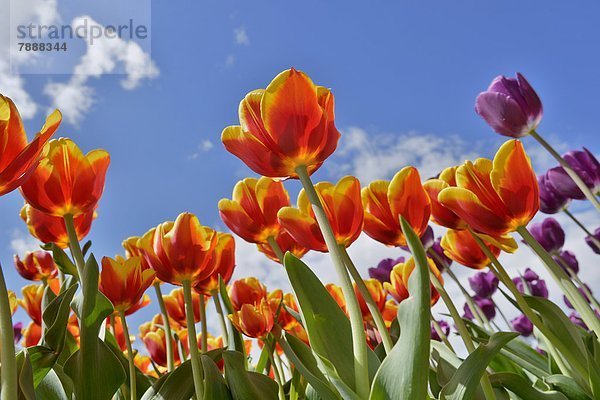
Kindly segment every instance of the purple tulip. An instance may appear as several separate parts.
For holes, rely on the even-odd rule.
[[[432,227],[428,225],[424,233],[421,235],[420,240],[423,246],[426,251],[433,245],[434,241],[434,233]],[[406,251],[410,251],[409,247],[407,246],[400,246],[400,248]]]
[[[583,181],[586,185],[594,193],[600,192],[600,164],[591,152],[585,148],[580,151],[578,150],[570,151],[562,156],[565,160]],[[555,189],[559,193],[563,196],[573,199],[582,200],[586,199],[585,195],[562,167],[558,166],[551,169],[547,173],[551,184]]]
[[[21,340],[22,336],[23,323],[22,322],[18,322],[13,325],[13,329],[14,339],[15,343],[17,343]]]
[[[560,212],[568,206],[571,200],[570,198],[564,196],[557,191],[551,183],[547,172],[546,174],[538,176],[538,181],[540,201],[540,211],[546,214],[554,214]]]
[[[585,292],[582,287],[577,288],[584,299],[585,299],[588,304],[590,303],[590,299]],[[564,297],[563,295],[563,300],[566,306],[571,309],[575,309],[572,304],[565,295]],[[592,291],[590,287],[586,284],[584,284],[588,292],[588,293],[592,294]]]
[[[600,254],[600,249],[592,239],[590,236],[585,237],[586,242],[590,247],[596,254]],[[594,231],[593,236],[596,240],[600,241],[600,228],[598,228]]]
[[[513,278],[513,281],[517,287],[520,292],[525,294],[527,293],[533,296],[548,298],[548,290],[545,281],[538,276],[534,271],[529,268],[528,267],[522,277]],[[527,288],[524,286],[527,285]]]
[[[405,257],[400,257],[396,259],[387,258],[380,261],[376,267],[369,268],[368,271],[370,278],[376,279],[383,283],[384,282],[390,282],[390,274],[394,266],[405,261]]]
[[[560,251],[565,241],[565,233],[561,226],[556,219],[549,217],[540,222],[532,224],[529,231],[548,253],[553,253]]]
[[[445,336],[448,336],[450,333],[450,326],[447,322],[443,320],[442,320],[437,321],[437,322]],[[432,325],[431,330],[431,339],[440,342],[442,341],[442,339],[438,334],[438,333]]]
[[[530,336],[533,332],[533,324],[525,315],[521,314],[521,315],[512,320],[511,321],[512,328],[517,332],[524,336]]]
[[[578,261],[574,253],[568,250],[560,252],[559,256],[553,256],[554,260],[562,267],[569,276],[572,273],[578,274],[579,270],[579,266]]]
[[[453,260],[446,256],[442,247],[441,246],[441,237],[438,237],[433,243],[431,247],[431,251],[432,251],[437,255],[432,258],[436,266],[441,273],[452,264]]]
[[[479,94],[476,100],[475,111],[491,126],[493,130],[502,135],[518,138],[526,135],[536,129],[541,120],[543,111],[541,102],[535,91],[521,74],[517,73],[516,79],[500,76],[494,79],[487,90]]]
[[[495,317],[496,313],[496,308],[495,304],[492,299],[486,298],[474,297],[473,299],[476,304],[481,310],[487,319],[487,320],[491,320]],[[463,317],[470,320],[474,320],[474,316],[470,307],[468,303],[465,303],[463,308],[464,312]]]
[[[575,325],[579,326],[580,327],[585,330],[589,330],[587,326],[580,316],[577,312],[573,311],[569,316],[570,321]]]
[[[468,281],[471,288],[475,293],[477,297],[482,298],[490,298],[494,294],[498,287],[499,281],[497,277],[490,271],[486,272],[478,272],[473,276],[468,278]]]

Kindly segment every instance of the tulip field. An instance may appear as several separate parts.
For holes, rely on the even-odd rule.
[[[0,270],[0,400],[256,400],[384,400],[587,400],[600,399],[600,304],[591,287],[580,277],[577,255],[565,248],[565,231],[553,214],[565,214],[578,229],[576,239],[600,255],[600,228],[577,218],[569,208],[576,201],[600,213],[600,163],[586,147],[559,154],[538,129],[544,113],[541,99],[523,75],[497,77],[474,101],[476,113],[489,125],[489,131],[507,137],[490,158],[474,158],[459,165],[448,165],[434,177],[422,176],[418,168],[406,164],[388,180],[361,181],[351,174],[333,182],[317,182],[313,174],[336,152],[341,134],[336,125],[334,87],[320,86],[304,72],[293,68],[265,78],[261,89],[239,94],[239,121],[223,121],[220,152],[228,152],[257,174],[231,183],[231,196],[217,202],[223,232],[201,224],[197,216],[184,210],[169,221],[148,224],[148,230],[122,240],[122,254],[112,257],[97,254],[86,237],[95,221],[111,159],[107,150],[84,151],[62,131],[60,109],[50,113],[40,131],[28,141],[18,109],[8,93],[0,96],[0,196],[19,190],[25,203],[19,214],[32,237],[40,243],[39,250],[15,255],[13,264],[4,261]],[[286,275],[292,289],[269,287],[255,277],[232,279],[236,266],[236,243],[249,242]],[[364,233],[383,248],[397,248],[399,258],[384,258],[363,274],[347,250]],[[521,271],[508,270],[498,258],[514,256],[518,247],[526,247],[537,256],[545,272],[524,265]],[[326,252],[337,282],[323,281],[319,270],[301,260],[307,252]],[[532,148],[547,153],[556,165],[546,171],[534,171],[528,152]],[[4,279],[10,267],[31,283],[20,289]],[[133,313],[151,309],[154,317],[139,326],[130,323]],[[20,306],[31,320],[19,325],[11,317]],[[295,202],[287,191],[291,180],[302,186]],[[549,286],[558,288],[564,303],[549,300]],[[218,318],[218,329],[209,329],[207,308]],[[456,270],[471,268],[468,280]],[[450,294],[450,287],[460,291],[465,299]],[[93,138],[101,148],[103,137]]]

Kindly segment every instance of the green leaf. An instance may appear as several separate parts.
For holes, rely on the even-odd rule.
[[[236,351],[224,351],[223,356],[225,367],[225,377],[230,390],[234,399],[239,400],[276,399],[278,395],[278,385],[271,379],[265,375],[253,372],[249,372],[245,370],[243,354]]]
[[[16,356],[18,379],[18,400],[36,400],[35,392],[33,382],[33,369],[30,361],[30,357],[27,349],[22,349]]]
[[[398,310],[398,319],[401,329],[399,339],[381,365],[373,383],[370,396],[371,400],[387,399],[400,400],[422,400],[427,398],[430,345],[430,322],[431,316],[430,303],[431,299],[428,261],[420,240],[408,223],[401,217],[402,229],[414,258],[416,267],[409,279],[409,289],[410,297],[400,303]]]
[[[46,346],[58,353],[62,351],[64,345],[70,311],[70,304],[76,291],[78,286],[75,284],[58,295],[46,308],[43,313],[43,318],[46,328],[44,336],[44,342]]]
[[[345,314],[310,268],[288,251],[284,258],[284,265],[299,307],[301,316],[311,344],[311,349],[319,358],[319,363],[331,380],[341,392],[353,392],[355,379],[353,348],[350,322]]]
[[[50,246],[53,256],[54,261],[57,266],[59,270],[65,274],[77,277],[78,275],[77,269],[75,265],[68,256],[63,249],[56,245],[53,242]]]
[[[512,332],[499,332],[492,335],[488,343],[480,345],[475,351],[473,351],[461,365],[449,382],[445,385],[440,394],[440,399],[465,400],[471,399],[480,384],[481,377],[490,362],[505,344],[518,336],[518,333]]]
[[[129,371],[129,364],[128,359],[125,355],[121,350],[117,342],[112,333],[107,330],[105,333],[105,342],[118,360],[120,361],[121,365],[127,376],[126,378],[125,385],[129,388],[130,384]],[[146,392],[152,385],[152,383],[149,379],[149,377],[144,374],[136,367],[135,369],[136,373],[136,393],[141,394]]]
[[[218,367],[210,357],[206,355],[202,355],[201,360],[204,372],[204,396],[203,400],[226,400],[231,399],[231,394]]]
[[[50,370],[48,374],[44,378],[37,388],[35,392],[38,399],[49,400],[71,400],[63,387],[62,383],[57,374],[54,370]]]
[[[563,375],[551,375],[544,378],[543,381],[545,383],[555,390],[562,393],[570,400],[592,400],[592,397],[589,396],[574,379]]]
[[[154,383],[154,385],[145,392],[141,400],[189,400],[194,394],[194,387],[191,364],[189,360],[183,363],[171,372],[164,375]]]
[[[59,355],[53,350],[44,346],[34,346],[27,349],[28,358],[32,368],[33,376],[33,383],[34,387],[37,387],[57,361]]]
[[[563,394],[556,391],[541,391],[534,387],[531,382],[520,375],[508,372],[501,372],[501,373],[490,374],[490,382],[495,387],[503,387],[518,395],[520,398],[530,400],[569,400]]]

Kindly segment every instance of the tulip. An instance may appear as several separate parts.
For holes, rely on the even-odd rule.
[[[23,328],[23,324],[22,322],[18,322],[13,325],[13,335],[15,344],[16,344],[21,340],[23,333],[22,335]]]
[[[347,310],[345,298],[341,287],[337,285],[330,283],[325,285],[325,287],[328,292],[341,309],[345,312],[347,312]]]
[[[116,311],[120,313],[124,313],[137,306],[142,299],[145,292],[152,283],[155,275],[153,270],[148,269],[144,270],[141,265],[140,257],[133,257],[126,259],[118,256],[114,259],[107,257],[103,257],[102,262],[102,268],[99,278],[99,289],[112,303]]]
[[[43,284],[30,284],[22,288],[23,298],[17,300],[18,304],[25,310],[33,322],[41,326],[42,324],[42,303],[45,287]],[[47,284],[56,295],[59,291],[59,284],[58,280],[51,280]]]
[[[16,296],[15,292],[14,292],[11,290],[7,290],[9,302],[10,312],[11,310],[11,315],[14,315],[18,307],[19,303]]]
[[[276,178],[298,177],[296,169],[304,166],[310,174],[317,170],[336,148],[340,135],[334,124],[334,98],[329,89],[315,85],[307,75],[292,68],[281,73],[271,82],[265,90],[256,90],[249,93],[241,102],[239,108],[240,125],[226,127],[222,134],[222,141],[226,149],[239,158],[251,169],[260,175]]]
[[[184,295],[182,287],[174,289],[167,295],[162,296],[169,318],[177,324],[176,326],[187,327],[185,308]],[[197,324],[201,320],[200,313],[200,294],[193,292],[192,297],[194,320]]]
[[[493,272],[489,271],[485,272],[478,272],[473,276],[468,278],[468,281],[471,288],[475,293],[477,297],[482,298],[490,298],[496,291],[498,287],[499,281]]]
[[[473,299],[475,303],[483,313],[488,321],[493,319],[496,314],[496,308],[495,304],[491,299],[487,298],[480,298],[476,296]],[[473,320],[474,316],[470,306],[466,302],[463,307],[464,313],[463,317],[469,320]]]
[[[564,269],[566,273],[570,276],[579,272],[579,264],[577,259],[574,253],[568,250],[565,250],[560,252],[560,253],[553,257],[558,264]]]
[[[281,289],[278,289],[268,294],[267,299],[277,323],[283,330],[289,331],[293,329],[299,322],[287,311],[286,307],[298,312],[299,310],[296,301],[291,293],[284,294]]]
[[[561,194],[555,189],[547,172],[546,174],[540,175],[539,174],[538,179],[540,202],[540,211],[546,214],[554,214],[566,209],[570,203],[571,199]]]
[[[155,363],[160,366],[165,367],[167,366],[167,362],[166,337],[164,329],[159,326],[162,324],[162,319],[160,315],[156,315],[151,322],[147,322],[139,326],[140,337],[150,356]],[[179,352],[175,351],[174,355],[176,365],[180,362]],[[176,342],[171,338],[173,348],[176,348]]]
[[[40,157],[46,143],[58,128],[62,118],[61,114],[57,109],[49,116],[41,130],[29,144],[18,110],[11,99],[0,94],[0,196],[9,193],[23,184],[31,175],[38,165]]]
[[[376,279],[383,283],[386,282],[390,282],[390,274],[394,266],[400,263],[404,263],[406,258],[400,257],[396,259],[388,258],[382,260],[378,263],[377,267],[373,267],[368,269],[369,276],[374,279]]]
[[[364,216],[361,200],[360,182],[355,178],[347,175],[335,185],[328,182],[320,182],[314,186],[324,206],[325,212],[333,231],[337,244],[346,247],[350,246],[358,237],[362,231]],[[301,245],[312,250],[323,252],[327,253],[328,249],[314,214],[311,204],[305,191],[301,190],[297,200],[298,208],[284,207],[278,213],[278,220],[282,227]]]
[[[447,337],[450,333],[450,326],[447,322],[443,320],[442,320],[437,321],[437,322],[441,329],[443,334]],[[440,342],[442,341],[442,339],[439,335],[437,331],[433,326],[433,324],[432,323],[431,332],[431,339]]]
[[[190,213],[181,213],[174,222],[165,222],[147,232],[140,240],[138,244],[142,251],[146,260],[161,281],[181,286],[185,281],[190,282],[192,287],[211,276],[216,266],[213,262],[214,249],[217,243],[218,236],[217,232],[210,228],[201,225],[197,217]]]
[[[517,332],[524,336],[530,336],[533,332],[533,325],[529,319],[524,315],[522,314],[517,317],[511,321],[512,328]]]
[[[245,304],[255,305],[259,304],[262,300],[267,298],[267,291],[265,286],[257,279],[253,277],[247,277],[249,278],[244,278],[234,281],[229,288],[228,292],[233,308],[237,311],[241,310],[241,307]]]
[[[524,150],[520,140],[509,140],[500,147],[493,160],[481,158],[472,163],[468,161],[457,169],[456,173],[457,187],[444,188],[437,197],[440,202],[459,216],[472,228],[477,231],[492,236],[502,236],[528,224],[539,209],[539,196],[537,179],[532,169],[530,161]]]
[[[586,242],[590,247],[596,254],[600,254],[600,248],[597,244],[598,241],[600,241],[600,228],[596,228],[592,236],[587,236],[585,239]]]
[[[486,267],[491,261],[481,249],[469,231],[465,230],[458,231],[454,230],[448,230],[442,238],[440,243],[445,255],[451,259],[467,267],[475,269],[481,269]],[[487,243],[487,246],[496,258],[500,253],[500,248]]]
[[[532,235],[548,253],[555,253],[560,251],[565,241],[565,234],[560,224],[553,218],[546,218],[541,222],[532,224],[529,228],[529,230]]]
[[[397,264],[393,269],[390,276],[392,282],[383,284],[384,288],[396,301],[401,302],[409,297],[408,284],[409,279],[415,267],[415,262],[412,257],[405,263]],[[430,269],[441,283],[443,283],[443,279],[434,262],[428,257],[428,261]],[[438,300],[440,296],[436,289],[431,284],[431,305],[434,305]]]
[[[31,235],[43,243],[53,243],[62,249],[67,248],[69,243],[68,236],[63,218],[43,213],[26,203],[21,210],[20,215],[21,219],[25,222]],[[77,236],[80,241],[87,236],[91,228],[92,222],[96,217],[96,211],[90,211],[74,218],[74,223]]]
[[[274,324],[274,317],[271,308],[264,297],[258,304],[243,304],[240,309],[229,316],[232,322],[237,329],[248,337],[262,339],[264,340],[266,336],[271,330]]]
[[[148,356],[141,355],[140,353],[136,353],[134,359],[135,366],[145,375],[151,376],[153,378],[158,379],[158,375],[152,366],[152,359]]]
[[[587,303],[591,303],[590,295],[591,296],[593,296],[591,288],[586,284],[584,284],[583,287],[579,287],[578,289],[582,296],[583,296]],[[572,304],[566,296],[563,296],[563,300],[566,306],[571,309],[575,309],[574,308]],[[589,294],[590,296],[587,295]]]
[[[450,267],[453,261],[453,260],[445,255],[444,250],[441,245],[442,238],[438,237],[434,242],[428,252],[431,256],[439,271],[442,272],[446,269]]]
[[[393,299],[388,299],[385,304],[385,307],[382,313],[382,316],[384,320],[387,327],[389,328],[397,317],[398,307],[398,303]]]
[[[582,319],[580,315],[575,311],[573,311],[569,316],[569,320],[575,325],[587,331],[590,329],[588,327]]]
[[[42,337],[42,326],[33,321],[31,321],[26,328],[22,331],[23,343],[22,343],[24,347],[29,347],[36,346],[39,344]]]
[[[517,138],[525,136],[535,130],[541,121],[543,111],[541,102],[535,91],[521,74],[517,73],[516,79],[500,76],[494,79],[487,90],[479,94],[476,100],[475,111],[491,126],[493,130],[502,135]]]
[[[545,281],[539,277],[539,275],[529,268],[526,268],[525,272],[522,276],[517,278],[513,278],[513,281],[517,287],[518,290],[522,293],[545,298],[548,298],[548,290]]]
[[[386,293],[381,282],[375,279],[368,279],[363,281],[364,282],[371,296],[380,312],[383,312],[385,308],[387,294]],[[359,303],[363,318],[369,319],[371,318],[371,314],[365,300],[357,288],[356,284],[354,284],[354,291]]]
[[[121,351],[125,352],[127,349],[126,343],[126,339],[124,333],[123,320],[117,315],[112,315],[106,319],[106,325],[107,329],[110,327],[112,335],[113,335]]]
[[[219,232],[217,235],[217,242],[214,251],[212,263],[214,264],[214,269],[212,274],[204,280],[197,283],[194,288],[197,292],[208,296],[219,288],[219,276],[226,285],[233,274],[235,266],[235,242],[233,236],[229,234]]]
[[[423,247],[427,252],[433,245],[435,240],[434,235],[433,228],[429,225],[428,225],[425,231],[421,236],[420,239],[421,243]],[[406,245],[404,246],[398,246],[403,250],[409,252],[410,252],[410,248]]]
[[[373,182],[362,190],[362,199],[365,211],[364,232],[374,239],[388,246],[402,246],[407,244],[400,225],[400,216],[404,217],[419,237],[427,230],[431,207],[429,197],[421,184],[419,173],[415,167],[405,167],[394,176],[391,182],[380,180]]]
[[[563,155],[563,158],[581,179],[594,195],[600,193],[600,164],[593,154],[585,148],[581,151],[571,151]],[[586,198],[586,196],[577,185],[562,166],[550,169],[547,174],[550,181],[556,191],[563,196],[568,198],[582,200]]]
[[[25,279],[33,281],[46,281],[57,276],[58,271],[51,253],[40,250],[32,252],[27,252],[22,261],[17,254],[14,256],[15,266],[19,274]]]
[[[450,167],[443,170],[440,174],[438,178],[428,180],[422,185],[428,194],[431,202],[431,219],[434,223],[452,229],[459,230],[464,229],[467,227],[465,222],[456,214],[444,206],[438,199],[439,194],[443,189],[456,186],[456,181],[455,174],[458,167]]]
[[[275,239],[276,243],[281,250],[284,255],[287,251],[291,253],[298,258],[301,258],[310,250],[299,243],[286,231],[282,230]],[[258,250],[270,259],[274,261],[279,263],[281,262],[280,257],[276,254],[271,245],[262,243],[256,245]]]
[[[84,155],[74,142],[65,138],[60,138],[49,142],[43,158],[38,166],[31,176],[21,187],[24,198],[31,206],[45,213],[61,217],[68,215],[75,217],[95,209],[102,195],[104,187],[105,177],[110,161],[110,155],[105,150],[94,150]]]
[[[264,244],[268,242],[268,237],[277,237],[281,230],[277,217],[277,212],[283,207],[291,205],[289,196],[281,181],[276,181],[266,177],[259,178],[247,178],[238,182],[234,187],[232,199],[221,199],[218,206],[221,218],[224,222],[234,233],[250,243]]]

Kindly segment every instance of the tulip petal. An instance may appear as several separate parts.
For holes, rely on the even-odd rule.
[[[405,167],[395,175],[390,184],[388,192],[388,199],[392,213],[397,221],[402,215],[413,228],[418,236],[422,235],[427,227],[431,212],[431,205],[429,197],[423,188],[418,170],[413,167]]]
[[[519,137],[529,132],[522,132],[524,126],[527,127],[528,119],[517,102],[506,94],[495,92],[483,92],[476,98],[476,112],[483,117],[486,122],[498,133],[508,136]]]
[[[323,252],[327,252],[327,247],[319,227],[315,220],[311,217],[303,213],[298,209],[293,207],[284,207],[278,211],[278,218],[282,227],[301,245],[312,250]]]

